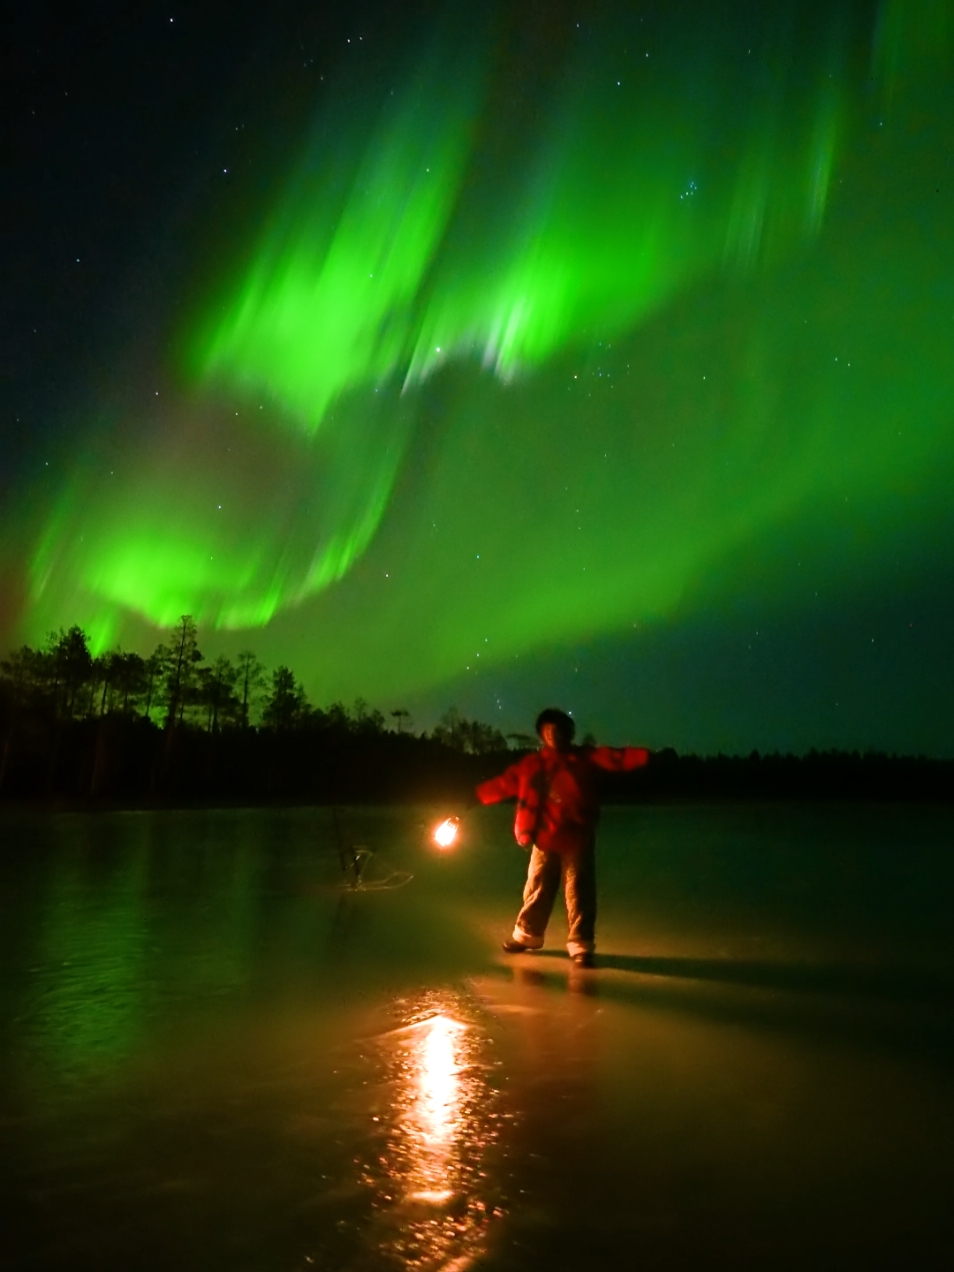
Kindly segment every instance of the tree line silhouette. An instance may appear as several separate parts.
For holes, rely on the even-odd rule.
[[[342,802],[468,799],[474,785],[537,744],[533,734],[509,734],[450,710],[430,732],[414,733],[407,709],[391,710],[389,719],[359,698],[350,709],[338,701],[325,708],[313,707],[291,668],[282,665],[269,672],[251,649],[207,662],[199,647],[199,631],[192,617],[184,615],[149,657],[118,650],[94,656],[80,626],[52,633],[41,649],[24,646],[0,662],[0,799],[138,803],[303,801]],[[646,770],[607,779],[605,797],[614,801],[739,798],[950,799],[954,788],[954,761],[839,752],[793,755],[681,756],[669,749],[655,753]]]
[[[446,788],[464,790],[495,766],[484,758],[508,752],[508,741],[499,730],[450,710],[430,734],[410,732],[410,713],[402,707],[391,712],[393,724],[360,698],[349,708],[337,701],[324,709],[313,706],[291,668],[281,664],[269,673],[251,649],[207,661],[200,650],[198,628],[192,616],[184,616],[149,657],[119,650],[93,656],[87,635],[79,625],[52,633],[41,649],[24,646],[0,661],[0,797],[140,800],[313,798],[318,799],[429,798]]]

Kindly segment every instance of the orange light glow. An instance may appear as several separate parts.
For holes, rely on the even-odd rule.
[[[436,844],[443,849],[450,848],[456,840],[459,828],[459,817],[449,817],[434,830],[434,839]]]

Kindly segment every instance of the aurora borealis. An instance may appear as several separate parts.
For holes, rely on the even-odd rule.
[[[57,418],[71,421],[54,476],[40,476],[41,427],[3,515],[19,600],[9,631],[30,640],[78,620],[100,645],[134,644],[191,612],[205,631],[204,648],[249,646],[295,667],[316,701],[357,696],[426,715],[452,702],[516,729],[538,698],[563,700],[599,732],[639,729],[639,741],[708,747],[834,744],[950,752],[954,699],[945,634],[952,632],[950,475],[954,451],[954,89],[954,5],[944,0],[875,3],[508,7],[428,9],[383,32],[372,6],[317,49],[317,70],[294,97],[299,136],[287,160],[236,177],[221,244],[211,238],[224,195],[182,194],[210,241],[208,253],[183,234],[169,288],[126,312],[160,336],[142,353],[134,329],[108,371],[64,391]],[[238,170],[260,86],[246,93],[223,179]]]

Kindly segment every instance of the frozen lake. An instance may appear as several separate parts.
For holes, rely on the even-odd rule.
[[[27,1269],[427,1270],[863,1266],[954,1267],[954,905],[954,811],[931,808],[778,807],[607,808],[600,834],[598,968],[575,970],[563,955],[564,918],[558,909],[545,953],[508,959],[499,949],[516,911],[526,859],[510,838],[510,807],[474,813],[459,849],[442,856],[427,844],[435,810],[342,810],[342,837],[374,850],[367,881],[405,885],[354,893],[343,890],[332,813],[318,809],[0,817],[0,1134],[4,1266]]]

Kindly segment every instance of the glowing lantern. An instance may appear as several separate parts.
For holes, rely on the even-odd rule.
[[[434,841],[442,849],[450,848],[455,842],[459,827],[459,817],[449,817],[434,830]]]

